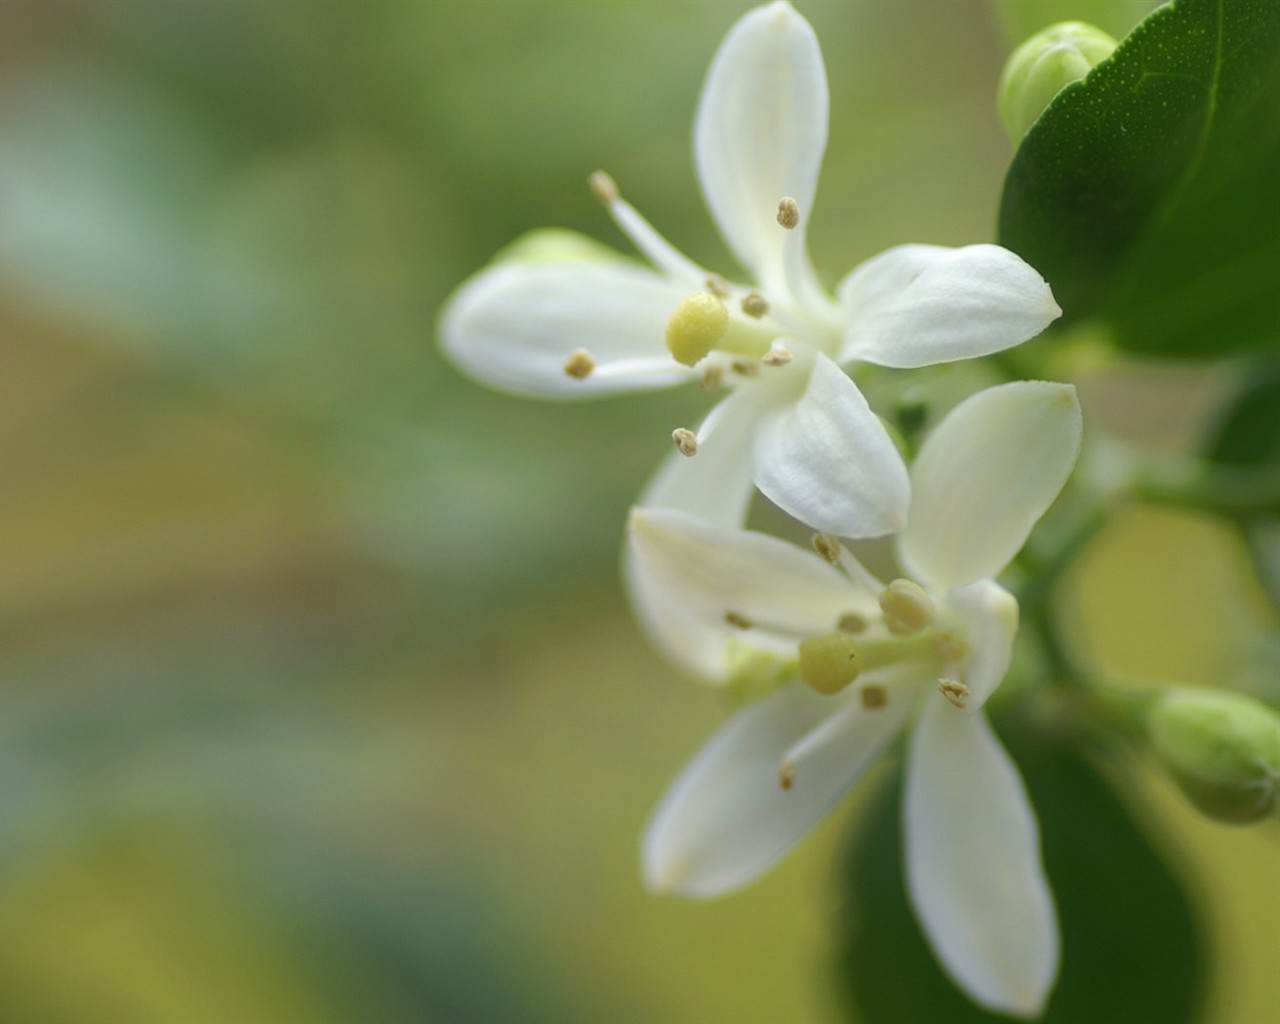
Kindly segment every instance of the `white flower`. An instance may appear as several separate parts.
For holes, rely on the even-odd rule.
[[[794,658],[799,679],[732,716],[681,774],[660,804],[643,839],[643,871],[652,889],[695,897],[714,897],[752,881],[776,863],[825,815],[900,730],[916,715],[909,744],[904,814],[907,875],[912,904],[938,960],[960,987],[985,1008],[1026,1016],[1040,1013],[1057,973],[1059,950],[1055,909],[1041,865],[1037,825],[1019,775],[980,711],[1009,668],[1018,615],[1016,599],[994,581],[1065,483],[1077,455],[1082,425],[1073,387],[1024,381],[979,392],[955,408],[928,438],[912,468],[913,505],[897,551],[908,578],[884,587],[831,538],[814,538],[821,557],[764,534],[726,529],[672,509],[635,509],[629,526],[631,551],[665,614],[653,636],[675,659],[720,679],[732,666],[725,647],[742,645]]]
[[[892,367],[912,367],[985,355],[1030,339],[1061,313],[1043,279],[1017,256],[992,244],[957,248],[910,244],[889,250],[856,268],[837,289],[838,302],[823,292],[804,245],[827,135],[828,90],[821,54],[812,28],[788,3],[779,1],[749,12],[733,27],[713,60],[698,107],[694,150],[702,191],[725,240],[756,283],[733,284],[681,255],[624,200],[606,174],[592,177],[593,190],[654,269],[618,259],[573,257],[499,261],[464,284],[442,314],[443,348],[461,368],[495,387],[564,399],[673,385],[693,379],[734,389],[697,431],[677,431],[677,447],[643,503],[676,507],[734,526],[743,519],[753,483],[784,510],[820,529],[844,536],[874,536],[900,529],[910,500],[906,468],[881,423],[840,366],[864,361]]]

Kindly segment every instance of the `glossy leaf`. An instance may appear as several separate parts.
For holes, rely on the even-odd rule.
[[[1000,240],[1041,272],[1052,286],[1068,322],[1097,316],[1110,322],[1120,347],[1144,352],[1201,357],[1263,345],[1280,345],[1280,306],[1273,297],[1280,260],[1280,122],[1280,6],[1271,0],[1179,0],[1152,13],[1088,78],[1063,90],[1024,139],[1006,177],[1000,217]]]
[[[1203,977],[1194,918],[1180,887],[1115,796],[1077,752],[1002,732],[1022,773],[1039,817],[1045,861],[1062,925],[1064,962],[1042,1024],[1091,1024],[1111,1020],[1135,1024],[1174,1024],[1193,1020]],[[893,785],[859,828],[846,870],[847,898],[842,917],[838,969],[845,992],[866,1024],[992,1024],[1009,1019],[977,1008],[949,981],[934,960],[906,900],[901,837],[901,787]]]

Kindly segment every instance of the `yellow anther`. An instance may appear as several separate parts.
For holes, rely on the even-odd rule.
[[[828,695],[840,692],[857,678],[861,668],[857,645],[850,633],[836,632],[824,636],[803,640],[799,646],[801,680],[817,692]]]
[[[785,196],[779,202],[777,216],[778,223],[787,230],[791,230],[798,226],[800,219],[800,211],[796,200],[789,196]]]
[[[754,628],[754,622],[746,616],[734,611],[726,611],[724,618],[727,623],[739,629],[748,630]]]
[[[699,292],[682,301],[668,321],[666,329],[666,345],[677,362],[692,367],[707,355],[727,332],[729,325],[729,314],[722,301],[711,292]]]
[[[954,706],[958,708],[965,708],[970,692],[968,687],[963,683],[946,677],[938,679],[938,689],[947,700]]]
[[[869,625],[866,619],[862,616],[856,613],[846,613],[840,617],[837,624],[837,628],[842,631],[853,634],[859,634],[865,632]]]
[[[769,310],[769,305],[766,299],[757,293],[751,292],[741,300],[741,308],[744,314],[755,319],[759,319],[765,316]]]
[[[706,367],[703,372],[701,377],[700,384],[701,388],[706,391],[715,391],[720,389],[723,385],[724,372],[722,364],[716,363]]]
[[[871,684],[861,688],[860,695],[863,708],[870,710],[877,710],[887,705],[889,697],[887,689],[879,685]]]
[[[597,171],[589,177],[589,185],[595,197],[605,206],[609,206],[619,199],[619,192],[615,181],[610,175],[602,171]]]
[[[736,360],[730,364],[732,371],[744,377],[751,378],[757,376],[759,372],[759,368],[756,363],[743,360]]]
[[[893,580],[879,596],[879,603],[884,616],[885,624],[891,633],[898,636],[909,636],[921,631],[933,623],[935,615],[934,603],[918,584],[904,579]]]
[[[793,359],[793,355],[791,351],[784,346],[775,343],[770,348],[768,352],[763,356],[761,361],[766,365],[771,366],[781,366],[789,364]]]
[[[672,439],[678,451],[686,457],[693,457],[698,452],[698,442],[696,434],[687,428],[676,428],[672,433]]]
[[[563,367],[564,371],[568,376],[580,380],[587,378],[595,369],[597,364],[590,354],[581,348],[573,352],[566,360]]]
[[[827,533],[814,533],[811,538],[811,542],[815,551],[828,563],[834,565],[839,562],[841,554],[841,544],[837,538]]]

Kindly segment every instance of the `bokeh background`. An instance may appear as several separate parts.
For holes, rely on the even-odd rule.
[[[525,229],[558,224],[622,245],[585,183],[602,166],[672,240],[709,266],[731,268],[697,195],[689,144],[696,95],[710,54],[746,3],[528,3],[42,2],[0,5],[0,1020],[20,1021],[820,1021],[844,1019],[832,948],[839,852],[863,793],[763,883],[722,902],[686,905],[642,893],[636,839],[662,788],[724,714],[721,700],[665,669],[630,622],[615,571],[624,510],[680,425],[696,419],[705,397],[683,393],[562,406],[496,396],[457,376],[435,352],[435,316],[451,289]],[[992,97],[1012,36],[1081,12],[1122,31],[1149,3],[871,2],[802,4],[823,42],[832,89],[832,137],[810,239],[828,282],[891,243],[989,241],[1009,155]],[[1273,686],[1276,625],[1234,532],[1185,512],[1132,507],[1096,543],[1073,582],[1074,636],[1101,665],[1130,680]],[[1205,1020],[1241,1024],[1280,1020],[1280,865],[1275,827],[1239,831],[1201,822],[1157,779],[1125,793],[1192,890],[1210,928],[1214,968]],[[1160,447],[1187,444],[1213,408],[1224,374],[1196,369],[1109,376],[1089,392],[1100,416]],[[1151,568],[1176,564],[1173,584]]]

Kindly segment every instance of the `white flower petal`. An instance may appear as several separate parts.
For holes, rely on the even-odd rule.
[[[818,355],[805,390],[798,400],[764,415],[757,426],[753,461],[755,481],[760,490],[784,511],[815,529],[846,537],[872,537],[892,532],[904,526],[910,501],[910,486],[904,462],[886,431],[854,383],[826,356]]]
[[[798,684],[775,693],[733,716],[708,742],[671,787],[648,825],[641,849],[645,882],[653,890],[700,898],[715,897],[748,884],[774,865],[824,818],[896,732],[902,720],[887,708],[853,715],[839,743],[824,744],[810,756],[789,790],[781,787],[780,766],[787,749],[843,706],[841,701],[819,696]]]
[[[749,12],[732,28],[714,58],[703,89],[695,127],[695,157],[704,196],[729,246],[767,290],[785,289],[784,246],[788,233],[777,221],[778,205],[783,196],[796,199],[802,221],[791,232],[803,232],[811,212],[827,136],[828,88],[819,45],[810,24],[787,3],[781,0]]]
[[[1015,382],[978,392],[952,410],[925,441],[911,469],[913,501],[908,525],[899,538],[899,555],[913,575],[940,588],[951,588],[998,574],[1022,546],[1035,523],[1047,509],[1067,481],[1079,451],[1082,427],[1080,409],[1073,386],[1046,382]]]
[[[753,493],[751,449],[756,422],[768,397],[755,388],[742,387],[720,402],[706,418],[696,432],[698,447],[696,456],[686,457],[673,448],[636,503],[641,506],[679,509],[726,528],[740,528],[745,521],[749,501]]]
[[[797,638],[834,630],[842,615],[852,612],[869,615],[877,608],[875,594],[859,591],[847,578],[815,554],[765,534],[720,528],[677,510],[634,508],[629,521],[628,585],[638,614],[657,645],[681,665],[709,679],[723,679],[732,671],[732,642],[737,641],[784,656],[795,657]],[[754,627],[745,629],[725,618],[730,612]]]
[[[1061,314],[1048,285],[1035,270],[1010,251],[994,245],[984,244],[955,248],[927,245],[906,245],[892,248],[857,267],[842,283],[837,293],[847,316],[842,360],[859,359],[885,366],[907,368],[981,356],[1006,349],[1038,334]]]
[[[979,710],[1004,679],[1010,665],[1019,617],[1019,607],[1014,596],[992,580],[985,579],[948,592],[945,605],[955,617],[969,647],[962,674],[962,681],[970,690],[964,708],[971,713]]]
[[[1042,865],[1037,824],[1018,771],[989,728],[985,715],[966,715],[939,698],[928,698],[911,741],[904,809],[908,886],[913,906],[939,962],[970,998],[987,1009],[1032,1018],[1040,1014],[1058,972],[1060,950],[1055,908]]]
[[[609,393],[671,386],[692,379],[696,372],[672,360],[664,344],[666,321],[688,290],[651,271],[620,261],[531,262],[516,260],[496,264],[468,280],[448,302],[441,319],[440,336],[443,350],[463,371],[493,387],[519,393],[559,398],[591,397]],[[578,349],[587,352],[596,364],[596,370],[580,380],[566,373],[565,364]]]

